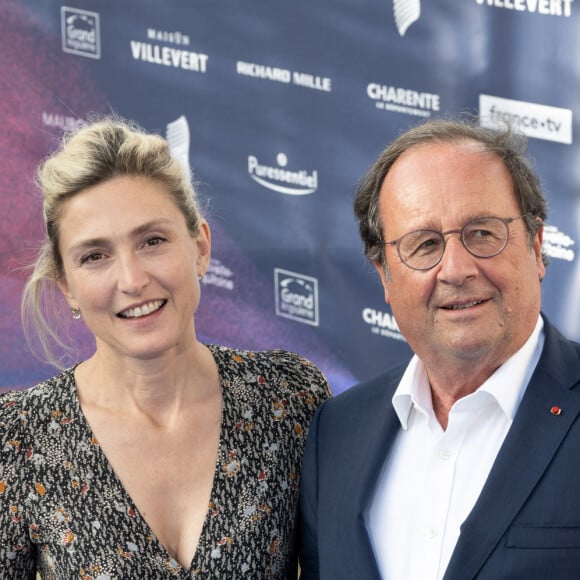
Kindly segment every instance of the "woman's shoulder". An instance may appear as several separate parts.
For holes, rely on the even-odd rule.
[[[32,387],[16,390],[11,390],[0,394],[0,440],[5,441],[14,439],[19,432],[23,434],[29,431],[31,426],[40,417],[45,416],[61,406],[59,399],[63,398],[67,393],[66,384],[73,380],[72,368],[61,373]]]
[[[296,353],[280,349],[275,349],[258,351],[235,348],[217,345],[208,345],[221,369],[226,368],[236,372],[248,370],[258,371],[268,376],[277,375],[287,376],[296,375],[310,375],[323,378],[322,372],[316,365],[306,358]]]
[[[327,381],[321,370],[312,362],[299,354],[280,349],[276,349],[257,351],[240,349],[215,345],[208,345],[217,363],[222,377],[242,377],[264,387],[281,388],[286,391],[291,391],[295,393],[309,392],[315,395],[319,403],[330,395],[330,389]]]

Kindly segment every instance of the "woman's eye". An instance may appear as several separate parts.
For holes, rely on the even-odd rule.
[[[165,241],[166,241],[164,237],[159,236],[155,236],[151,238],[150,238],[146,241],[146,245],[149,246],[157,246],[161,244]]]
[[[96,262],[102,259],[104,255],[100,252],[91,252],[91,253],[84,255],[80,258],[80,263],[83,264]]]

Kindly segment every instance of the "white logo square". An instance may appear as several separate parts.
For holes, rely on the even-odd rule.
[[[276,315],[314,326],[319,326],[318,280],[316,278],[277,268],[274,271],[275,283]]]
[[[61,20],[62,50],[65,52],[91,58],[100,59],[101,53],[100,30],[100,22],[98,13],[88,11],[70,7],[61,6]]]

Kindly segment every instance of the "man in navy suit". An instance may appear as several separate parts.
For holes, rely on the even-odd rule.
[[[541,188],[514,133],[492,131],[464,121],[434,120],[403,133],[379,157],[358,188],[354,208],[368,259],[377,267],[386,300],[414,355],[410,362],[347,391],[322,405],[311,425],[301,484],[301,567],[303,580],[470,580],[576,580],[580,578],[580,345],[564,338],[541,313],[541,284],[547,263],[542,251],[543,225],[547,211]]]

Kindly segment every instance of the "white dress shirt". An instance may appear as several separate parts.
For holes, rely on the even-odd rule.
[[[540,316],[534,331],[522,348],[509,359],[475,392],[455,402],[450,411],[446,431],[442,429],[433,411],[430,387],[423,364],[416,356],[410,362],[391,401],[402,427],[385,463],[366,517],[367,528],[383,580],[439,580],[443,577],[458,539],[461,525],[474,506],[512,422],[543,347],[543,322]]]

